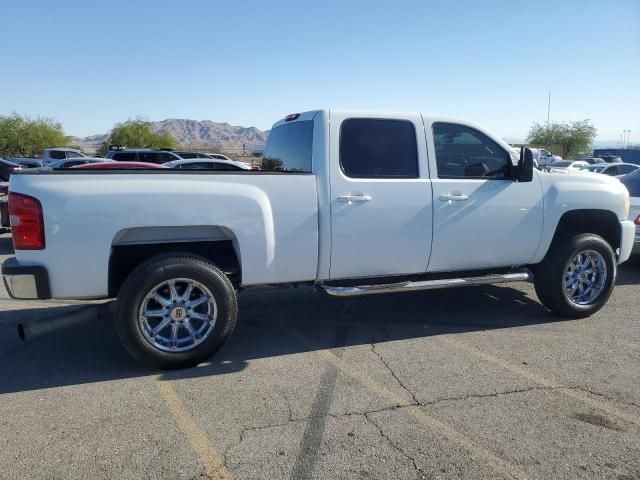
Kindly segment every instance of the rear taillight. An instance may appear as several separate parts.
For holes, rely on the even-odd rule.
[[[635,220],[634,222],[635,224],[640,226],[640,215],[638,215]]]
[[[8,196],[8,207],[12,232],[12,236],[15,249],[28,250],[37,250],[45,248],[45,244],[43,218],[42,208],[40,203],[36,198],[21,194],[10,192]]]

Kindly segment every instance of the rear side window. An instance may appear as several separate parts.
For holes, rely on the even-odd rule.
[[[475,178],[503,180],[511,178],[512,159],[510,155],[498,144],[482,132],[460,124],[438,122],[433,124],[433,131],[436,155],[438,178],[447,178],[451,179],[464,178]]]
[[[262,166],[262,170],[295,173],[310,173],[312,169],[312,157],[313,121],[298,121],[300,122],[288,123],[275,128],[270,133],[263,157]]]
[[[82,155],[79,153],[71,151],[67,151],[66,154],[66,158],[82,158]]]
[[[115,153],[111,158],[116,161],[121,161],[132,162],[136,161],[136,153],[134,152],[121,152],[119,153]]]
[[[411,122],[400,120],[354,118],[342,121],[340,136],[340,164],[345,175],[354,178],[415,178],[419,177],[417,145],[415,128]]]

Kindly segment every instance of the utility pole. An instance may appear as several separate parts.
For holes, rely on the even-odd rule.
[[[549,124],[550,120],[550,108],[551,96],[551,92],[549,89],[548,96],[548,101],[547,118],[547,124]]]

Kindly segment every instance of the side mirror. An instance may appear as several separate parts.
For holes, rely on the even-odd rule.
[[[533,177],[534,162],[533,153],[531,149],[527,147],[521,147],[519,163],[516,172],[516,176],[515,180],[519,182],[531,182]]]

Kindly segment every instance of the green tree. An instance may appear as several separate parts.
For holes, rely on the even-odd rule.
[[[107,153],[110,145],[115,145],[124,146],[128,148],[178,148],[178,143],[174,137],[167,133],[159,133],[152,130],[150,122],[140,117],[134,119],[130,119],[124,122],[117,123],[112,130],[109,137],[98,150],[98,155],[103,155]]]
[[[14,113],[9,116],[0,116],[0,155],[8,157],[17,156],[39,156],[45,148],[62,147],[68,145],[69,139],[64,134],[61,124],[49,118],[38,117],[33,119]]]
[[[590,120],[581,120],[583,121],[541,124],[536,123],[532,126],[528,135],[528,142],[533,144],[548,145],[556,144],[562,146],[563,150],[563,158],[571,159],[576,157],[590,154],[593,141],[597,133],[597,129],[591,124]]]

